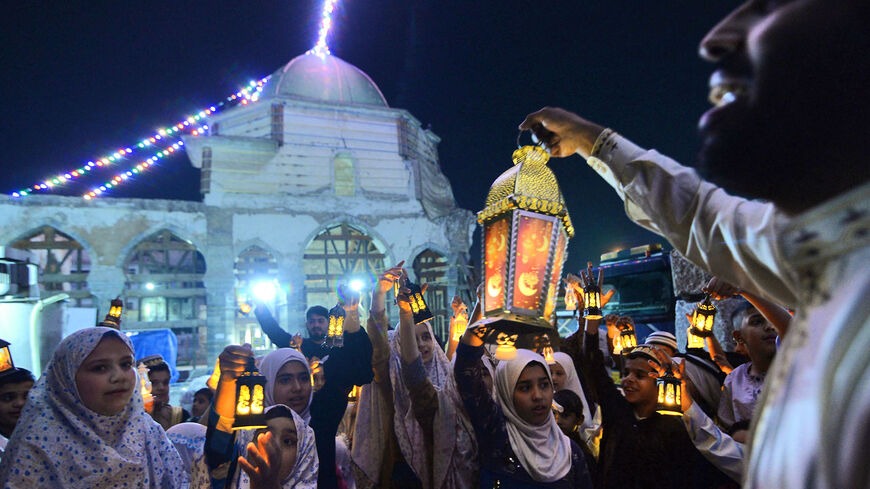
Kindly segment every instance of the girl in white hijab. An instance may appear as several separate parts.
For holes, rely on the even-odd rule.
[[[578,396],[582,404],[583,421],[580,427],[580,436],[591,452],[597,457],[601,433],[602,415],[600,406],[594,405],[591,411],[583,389],[572,357],[565,352],[557,352],[552,355],[556,365],[551,364],[551,371],[553,375],[555,391],[564,389],[569,390]],[[560,383],[555,371],[558,367],[562,369],[563,375]]]
[[[133,358],[133,346],[126,336],[111,328],[97,327],[77,331],[61,342],[43,374],[30,392],[26,405],[0,465],[0,487],[38,489],[76,488],[103,489],[126,487],[133,488],[173,489],[183,487],[183,465],[178,453],[162,429],[144,410],[143,399],[138,390],[139,382]]]
[[[533,351],[518,349],[516,358],[507,362],[500,362],[496,369],[494,380],[497,400],[493,401],[481,379],[479,361],[484,349],[480,340],[468,331],[457,349],[455,373],[457,385],[477,434],[481,464],[480,487],[523,488],[538,487],[561,488],[591,488],[592,484],[580,448],[564,435],[558,426],[552,413],[553,390],[550,371],[543,357]]]

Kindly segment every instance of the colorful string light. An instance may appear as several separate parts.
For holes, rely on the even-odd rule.
[[[244,105],[256,101],[271,75],[258,80],[249,82],[246,86],[215,106],[211,106],[184,118],[176,124],[158,129],[153,135],[140,141],[133,147],[121,148],[114,152],[91,161],[79,168],[60,174],[22,190],[11,193],[12,197],[25,197],[37,191],[48,190],[87,175],[95,168],[116,164],[138,149],[142,149],[155,145],[159,145],[167,142],[169,137],[176,136],[195,126],[198,122],[220,110],[226,105],[237,101]],[[164,152],[173,146],[167,146]]]
[[[307,54],[314,54],[322,58],[331,54],[327,42],[327,38],[333,22],[332,17],[338,0],[325,0],[323,6],[321,17],[321,22],[317,41],[314,47],[307,52]]]

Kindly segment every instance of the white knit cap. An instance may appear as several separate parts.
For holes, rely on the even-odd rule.
[[[647,336],[645,343],[648,344],[653,344],[665,346],[669,347],[676,351],[678,350],[676,338],[673,334],[663,331],[656,331]]]

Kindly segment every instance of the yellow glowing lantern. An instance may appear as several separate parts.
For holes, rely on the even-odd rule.
[[[548,336],[544,335],[541,342],[542,347],[540,352],[545,359],[548,364],[552,364],[556,363],[554,356],[554,350]]]
[[[153,397],[151,393],[151,388],[152,386],[148,376],[149,369],[146,367],[144,363],[140,363],[137,368],[141,384],[140,389],[146,411],[150,413],[153,409]]]
[[[250,314],[253,309],[253,307],[250,302],[244,301],[240,301],[238,309],[240,313],[246,316]]]
[[[715,316],[717,311],[716,307],[711,302],[708,294],[703,301],[697,305],[694,311],[691,322],[691,333],[697,336],[704,338],[712,336]]]
[[[568,241],[575,233],[555,176],[547,166],[549,155],[541,146],[522,146],[513,153],[514,166],[499,176],[490,188],[484,209],[476,216],[483,229],[483,318],[473,326],[487,329],[490,343],[502,332],[508,335],[531,333],[538,334],[554,329],[553,320],[563,263],[566,257]]]
[[[623,349],[621,336],[622,335],[618,334],[613,337],[612,341],[613,345],[613,354],[619,354],[621,353]]]
[[[361,386],[354,385],[348,395],[348,402],[353,403],[358,401],[361,390]]]
[[[583,294],[585,306],[584,311],[584,318],[595,320],[604,318],[601,308],[601,290],[596,284],[588,284],[583,289]]]
[[[565,310],[572,311],[576,310],[578,305],[577,297],[575,294],[574,288],[570,283],[566,287],[564,299],[565,306]]]
[[[7,371],[14,370],[15,368],[9,348],[10,343],[4,340],[0,339],[0,374]]]
[[[668,366],[664,374],[658,377],[657,381],[658,397],[656,409],[658,413],[668,415],[682,415],[681,385],[681,381],[674,376],[671,367]]]
[[[266,428],[266,423],[264,412],[264,395],[266,383],[266,378],[260,374],[256,367],[253,357],[249,357],[245,369],[236,380],[236,399],[235,418],[232,430]]]
[[[454,316],[451,318],[453,333],[453,340],[459,342],[466,329],[469,321],[468,310],[464,307],[455,312]]]
[[[503,361],[508,361],[513,359],[517,356],[515,344],[519,334],[510,335],[500,332],[496,338],[496,342],[497,346],[495,355],[498,360]]]
[[[123,310],[123,301],[119,298],[111,300],[109,311],[102,322],[100,322],[99,326],[120,329],[121,317]]]
[[[409,289],[408,297],[412,311],[415,324],[420,324],[434,318],[434,316],[429,309],[423,297],[422,288],[418,285],[406,279],[405,283],[405,287]]]
[[[343,347],[343,341],[344,323],[346,314],[344,309],[339,302],[329,312],[328,324],[327,345],[335,347]]]
[[[619,338],[620,351],[630,352],[633,348],[637,346],[637,341],[634,326],[631,322],[620,319],[616,324],[620,331],[619,335],[614,338],[614,353],[616,353],[616,338]]]
[[[692,333],[692,328],[687,328],[687,350],[699,349],[703,350],[705,346],[705,339]]]

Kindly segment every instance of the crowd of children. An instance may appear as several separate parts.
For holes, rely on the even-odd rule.
[[[736,487],[742,472],[743,444],[767,370],[776,354],[779,333],[786,331],[781,308],[752,296],[733,311],[734,338],[749,359],[736,366],[703,349],[681,353],[673,334],[655,331],[640,347],[613,350],[618,334],[610,330],[625,318],[585,319],[576,333],[561,341],[562,350],[546,357],[521,348],[511,360],[497,362],[471,327],[448,352],[439,346],[428,322],[415,324],[408,289],[397,287],[398,323],[393,329],[386,312],[386,293],[405,281],[402,263],[383,272],[374,288],[366,328],[362,328],[358,295],[341,289],[345,314],[343,347],[330,349],[319,332],[325,309],[312,308],[308,315],[310,337],[306,342],[280,337],[287,345],[254,360],[265,380],[265,429],[234,429],[236,381],[254,355],[248,346],[230,345],[220,354],[218,384],[195,391],[191,413],[169,404],[169,367],[160,356],[134,360],[131,341],[116,329],[97,327],[76,332],[63,340],[38,381],[20,367],[0,375],[0,488],[76,487],[227,488],[524,488],[719,488]],[[683,417],[658,414],[656,378],[670,367],[683,382]],[[146,410],[136,366],[147,366],[151,398]],[[581,287],[593,281],[591,267],[567,287],[582,302]],[[738,293],[714,278],[707,290],[720,300]],[[262,306],[257,314],[273,337],[280,327]],[[480,318],[480,307],[474,307],[470,321]],[[726,363],[727,377],[717,364]],[[323,375],[315,382],[315,369]]]

